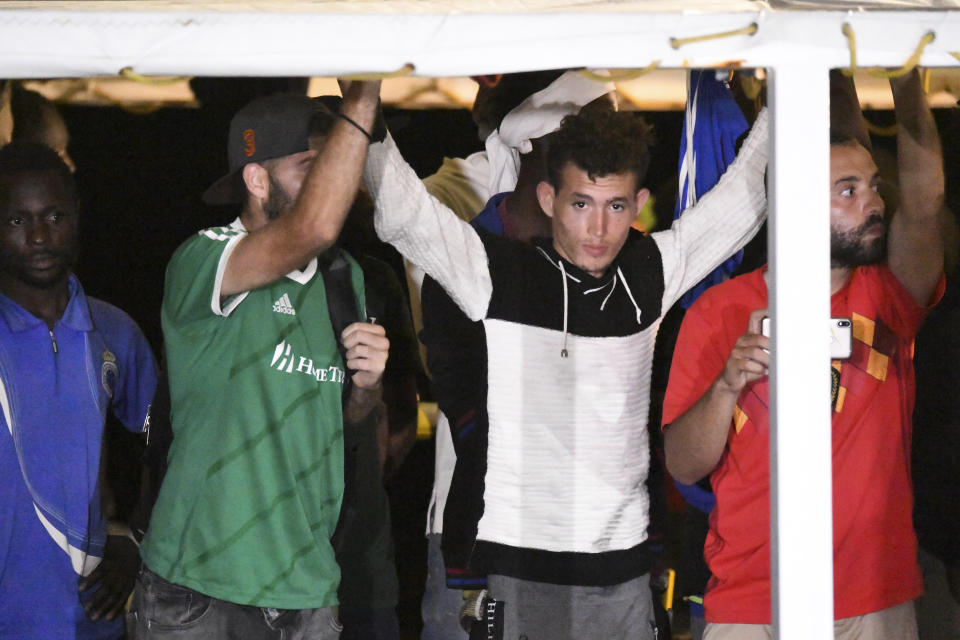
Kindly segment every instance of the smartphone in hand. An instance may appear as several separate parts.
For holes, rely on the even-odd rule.
[[[848,318],[831,318],[829,328],[830,357],[834,360],[839,360],[848,359],[852,353],[852,321]],[[770,337],[770,317],[763,317],[761,324],[761,331],[762,335]]]

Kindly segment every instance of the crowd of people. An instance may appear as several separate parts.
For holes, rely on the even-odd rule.
[[[438,406],[434,483],[427,524],[427,577],[422,609],[422,639],[655,639],[670,635],[651,581],[663,569],[662,503],[674,487],[707,515],[686,549],[710,578],[679,576],[703,614],[691,635],[709,640],[771,638],[768,333],[766,268],[728,259],[756,239],[766,220],[767,111],[762,106],[741,114],[714,183],[683,202],[677,220],[640,231],[636,221],[651,199],[650,165],[677,162],[652,154],[653,131],[639,114],[618,110],[612,86],[568,70],[480,78],[473,114],[484,151],[450,160],[422,181],[404,158],[383,118],[378,81],[341,81],[342,97],[274,94],[256,98],[233,114],[227,138],[227,172],[202,194],[205,204],[235,206],[233,222],[197,230],[169,258],[163,290],[161,357],[126,312],[86,294],[73,271],[79,253],[81,214],[66,126],[51,102],[10,82],[1,87],[0,122],[0,405],[7,434],[0,441],[0,638],[190,638],[399,640],[398,583],[385,477],[402,464],[417,430],[417,372],[427,371]],[[957,549],[960,430],[956,318],[956,225],[948,206],[941,137],[916,72],[891,81],[898,127],[895,175],[881,176],[851,80],[833,76],[830,161],[831,311],[841,347],[832,357],[834,610],[836,639],[960,639],[960,556]],[[110,414],[144,440],[144,480],[136,510],[120,518],[106,469],[105,424]],[[405,274],[374,257],[383,242],[403,255]],[[683,298],[687,310],[678,329],[664,318]],[[654,360],[666,351],[670,375],[660,376]]]

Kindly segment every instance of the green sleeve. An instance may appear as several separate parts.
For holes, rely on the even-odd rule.
[[[241,236],[223,229],[201,231],[183,243],[174,254],[167,268],[163,304],[163,318],[165,325],[187,331],[194,329],[200,330],[219,316],[228,315],[245,294],[221,302],[218,294],[222,277],[222,269],[228,255]]]

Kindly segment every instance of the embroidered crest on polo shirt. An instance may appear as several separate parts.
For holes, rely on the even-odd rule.
[[[296,315],[296,311],[293,307],[289,297],[287,293],[284,293],[273,305],[272,309],[274,312],[292,315]]]
[[[112,352],[108,350],[104,350],[102,354],[103,361],[101,371],[101,383],[108,397],[112,399],[114,394],[114,390],[119,374],[118,368],[116,364],[116,358]]]

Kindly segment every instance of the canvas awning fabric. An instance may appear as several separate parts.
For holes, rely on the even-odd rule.
[[[44,2],[0,2],[0,77],[45,78],[117,75],[123,68],[144,75],[200,75],[223,76],[276,75],[330,76],[365,72],[408,73],[424,76],[457,76],[563,67],[624,68],[711,66],[769,66],[795,59],[846,67],[850,63],[849,39],[840,29],[847,22],[854,31],[859,65],[900,66],[928,31],[937,35],[923,50],[924,66],[950,66],[958,62],[951,52],[960,50],[960,0],[888,0],[883,2],[706,0],[675,2],[656,0],[338,0],[314,2],[287,0],[177,2],[104,0],[68,2],[52,0]]]

